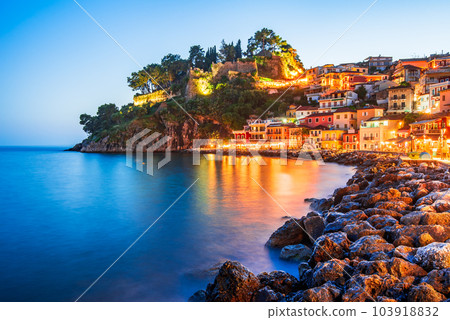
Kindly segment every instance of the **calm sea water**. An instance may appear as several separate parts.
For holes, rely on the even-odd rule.
[[[307,197],[325,197],[344,184],[353,172],[353,168],[331,164],[319,166],[314,162],[306,162],[301,166],[295,166],[293,161],[281,167],[277,159],[264,158],[268,165],[260,166],[253,162],[248,165],[229,166],[226,161],[202,161],[201,166],[192,166],[191,155],[173,155],[171,162],[151,176],[125,166],[125,155],[87,154],[59,151],[63,148],[0,148],[0,301],[73,301],[151,224],[198,178],[197,182],[86,294],[80,301],[184,301],[198,289],[203,289],[213,278],[210,268],[227,259],[238,260],[255,272],[282,270],[297,275],[297,264],[278,260],[279,251],[265,248],[264,244],[275,229],[284,223],[285,212],[252,180],[254,179],[264,188],[293,216],[300,217],[308,212]]]

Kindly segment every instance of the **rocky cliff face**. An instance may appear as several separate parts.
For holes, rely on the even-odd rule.
[[[94,140],[86,139],[81,143],[76,145],[67,151],[76,151],[90,153],[126,153],[126,141],[143,130],[147,128],[147,127],[138,122],[137,122],[130,125],[126,131],[122,132],[114,137],[107,136],[99,140]],[[170,139],[167,144],[156,150],[159,151],[165,151],[168,147],[172,150],[185,150],[191,148],[193,143],[193,140],[199,138],[198,125],[191,120],[179,123],[175,122],[161,121],[161,126],[159,130],[153,129],[147,136],[155,132],[159,132],[163,136],[168,136]],[[201,124],[205,119],[196,119]]]

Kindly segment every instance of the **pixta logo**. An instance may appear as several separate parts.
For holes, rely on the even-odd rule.
[[[146,136],[150,133],[150,129],[145,129],[126,141],[126,165],[131,168],[134,168],[133,164],[136,163],[136,169],[141,172],[144,172],[144,165],[146,165],[146,173],[153,176],[154,172],[153,156],[154,152],[168,143],[173,138],[166,136],[162,136],[161,133],[155,132],[148,136]],[[171,153],[170,148],[165,148],[165,153],[164,158],[157,163],[158,170],[171,161]],[[144,149],[146,156],[144,160]]]

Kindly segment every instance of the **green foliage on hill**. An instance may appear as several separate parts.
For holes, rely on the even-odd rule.
[[[190,48],[188,58],[184,59],[179,55],[170,53],[163,57],[160,63],[149,64],[142,69],[131,74],[127,79],[129,87],[141,94],[146,94],[162,89],[178,96],[162,103],[139,105],[128,104],[119,108],[114,104],[104,104],[98,108],[97,114],[93,115],[81,114],[80,123],[90,139],[96,141],[105,137],[117,140],[123,138],[123,133],[129,131],[134,126],[148,127],[163,132],[169,123],[183,123],[192,119],[181,109],[183,108],[201,124],[197,130],[202,137],[225,137],[230,135],[232,129],[242,129],[250,115],[265,116],[283,115],[286,108],[293,100],[292,94],[285,94],[282,99],[278,100],[278,95],[270,95],[264,90],[255,89],[253,77],[244,75],[238,76],[230,80],[225,76],[218,80],[212,81],[211,73],[207,81],[204,95],[199,95],[187,101],[184,96],[187,83],[189,68],[197,68],[204,71],[210,71],[212,63],[242,60],[256,60],[264,65],[266,57],[258,56],[258,51],[264,51],[280,56],[282,62],[288,70],[295,70],[303,67],[294,49],[284,40],[271,30],[263,28],[250,38],[246,53],[242,52],[241,41],[227,43],[223,40],[218,51],[215,46],[209,48],[205,51],[200,45],[195,45]]]

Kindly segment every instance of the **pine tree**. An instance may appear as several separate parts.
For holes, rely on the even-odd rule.
[[[235,58],[236,60],[242,58],[242,50],[241,46],[241,42],[240,38],[237,42],[236,46],[235,47]]]

